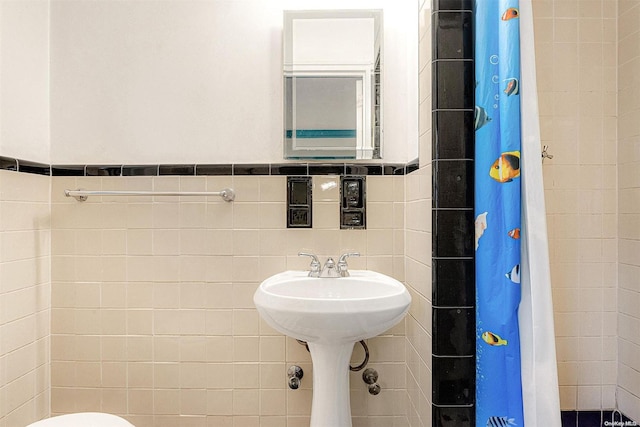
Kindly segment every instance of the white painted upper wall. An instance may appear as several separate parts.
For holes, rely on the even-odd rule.
[[[45,163],[49,163],[49,0],[1,0],[0,5],[0,155]]]
[[[137,164],[174,163],[243,163],[282,162],[282,37],[283,9],[344,9],[353,8],[384,9],[384,141],[383,154],[385,162],[404,162],[417,157],[417,103],[417,11],[414,3],[394,0],[333,0],[171,0],[167,1],[51,0],[51,160],[54,164],[117,163]]]
[[[295,19],[292,26],[292,46],[290,58],[285,58],[285,65],[289,60],[291,65],[316,65],[320,64],[333,65],[356,64],[373,66],[376,58],[375,48],[375,18],[323,18],[321,19]]]

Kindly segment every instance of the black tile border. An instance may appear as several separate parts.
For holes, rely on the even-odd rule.
[[[329,163],[325,164],[319,163],[321,164],[308,164],[308,175],[345,175],[345,163]]]
[[[442,209],[432,208],[432,259],[436,259],[443,258],[447,259],[470,258],[475,258],[474,236],[475,232],[474,223],[474,213],[472,209]],[[434,289],[439,286],[439,283],[434,283]]]
[[[34,174],[50,176],[51,174],[51,166],[47,164],[32,161],[0,156],[0,170],[16,171],[19,172]]]
[[[205,165],[193,165],[195,170],[195,174],[199,176],[201,175],[206,176],[226,176],[233,175],[233,164],[207,164]]]
[[[432,9],[440,11],[457,11],[464,10],[471,11],[473,8],[473,0],[433,0]]]
[[[432,426],[475,426],[475,362],[475,262],[473,217],[474,211],[473,179],[475,135],[471,112],[475,103],[473,45],[473,0],[432,0],[432,44],[432,125],[432,263],[434,267],[432,274],[432,373]]]
[[[383,164],[371,165],[346,164],[345,167],[345,175],[383,175]]]
[[[123,165],[86,165],[85,168],[85,176],[122,176]]]
[[[175,175],[182,176],[190,176],[196,174],[196,169],[195,165],[174,165],[158,165],[158,175],[161,176]]]
[[[159,165],[127,165],[122,167],[122,176],[159,176]]]
[[[57,166],[51,166],[51,172],[52,176],[85,176],[85,166],[81,165],[59,165]]]
[[[640,423],[633,420],[617,410],[582,410],[578,411],[561,411],[561,423],[562,427],[611,427],[615,426],[620,427],[625,427],[640,426]]]
[[[475,408],[472,406],[433,406],[433,427],[476,427],[475,418]]]
[[[432,283],[437,284],[432,291],[432,300],[433,308],[443,308],[472,307],[475,303],[475,263],[473,257],[468,258],[432,258]]]
[[[635,420],[633,420],[625,415],[625,414],[620,413],[622,417],[622,421],[625,422],[629,422],[637,424],[635,425],[640,425],[640,422]],[[610,411],[613,413],[614,411]],[[616,411],[617,412],[619,413],[619,411]],[[606,415],[606,412],[605,413]]]
[[[51,166],[46,164],[24,160],[16,159],[17,167],[17,171],[20,172],[51,176]]]
[[[407,163],[406,168],[405,166],[404,174],[409,174],[419,169],[419,164],[417,159],[415,160]],[[398,175],[402,175],[403,174],[398,172],[400,171],[396,171],[399,173],[393,173]]]
[[[561,411],[561,426],[564,427],[577,427],[577,412],[575,411]]]
[[[313,163],[309,162],[293,163],[227,164],[165,164],[131,165],[53,165],[0,156],[0,170],[5,170],[53,176],[89,176],[93,177],[108,176],[209,176],[292,176],[337,175],[341,176],[354,175],[386,176],[399,175],[407,175],[419,169],[418,159],[405,163]]]
[[[432,367],[433,376],[432,381],[433,393],[433,407],[442,406],[447,406],[451,407],[460,406],[468,407],[475,404],[475,384],[476,380],[475,371],[475,356],[446,357],[441,357],[434,354],[432,357]]]
[[[291,175],[304,176],[309,175],[308,170],[308,164],[299,164],[286,163],[282,164],[271,164],[270,171],[271,175],[279,175],[284,176]]]
[[[475,87],[475,80],[474,61],[466,59],[451,59],[449,60],[433,60],[432,65],[432,73],[433,77],[432,88],[432,102],[433,110],[453,110],[474,109]]]
[[[433,332],[433,353],[442,356],[469,356],[475,353],[475,308],[444,308],[434,307],[432,312]]]
[[[233,175],[270,175],[270,164],[233,164]]]
[[[432,26],[435,30],[433,34],[439,38],[432,43],[432,56],[434,60],[465,59],[473,59],[474,54],[473,35],[468,33],[472,31],[472,22],[473,16],[471,11],[465,10],[448,11],[438,10],[432,14]]]
[[[433,160],[432,165],[432,172],[434,180],[439,185],[433,186],[432,203],[432,208],[445,209],[468,208],[474,206],[474,160]]]
[[[18,164],[16,159],[5,157],[0,157],[0,169],[6,170],[17,171],[18,169]]]
[[[434,110],[432,114],[433,130],[432,159],[437,160],[474,159],[474,110]]]

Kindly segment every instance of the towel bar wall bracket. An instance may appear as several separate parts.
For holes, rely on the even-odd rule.
[[[119,191],[85,190],[81,189],[75,190],[65,190],[64,193],[66,197],[73,197],[78,201],[82,202],[87,200],[89,196],[218,196],[227,202],[235,201],[235,194],[234,189],[226,188],[218,192],[164,192],[142,191]]]

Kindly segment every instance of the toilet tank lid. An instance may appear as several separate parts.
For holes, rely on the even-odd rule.
[[[91,412],[86,412],[84,413],[77,413],[57,416],[39,421],[29,425],[28,427],[134,427],[132,424],[120,417],[111,414]]]

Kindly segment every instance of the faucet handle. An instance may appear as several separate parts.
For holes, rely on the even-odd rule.
[[[350,253],[345,253],[340,256],[338,262],[337,266],[341,277],[348,277],[349,275],[348,269],[348,265],[346,261],[346,258],[351,256],[355,257],[359,257],[360,253],[356,252],[352,252]]]
[[[307,256],[312,258],[309,275],[311,277],[318,277],[320,273],[321,264],[317,256],[314,254],[304,252],[300,252],[299,251],[298,256]]]
[[[338,264],[346,263],[346,258],[349,257],[359,257],[361,253],[357,252],[349,252],[343,254],[339,257]]]

